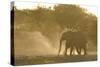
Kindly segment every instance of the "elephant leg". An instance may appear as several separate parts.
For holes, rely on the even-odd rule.
[[[82,54],[81,53],[81,50],[79,46],[77,45],[75,45],[75,48],[78,55]]]
[[[60,55],[61,49],[62,44],[60,43],[59,49],[58,52],[58,57]]]
[[[67,54],[68,47],[66,43],[65,48],[64,55],[68,55]]]
[[[82,48],[81,47],[77,47],[77,51],[78,55],[81,55],[82,51]]]
[[[69,48],[65,48],[64,55],[67,55],[67,49]]]
[[[70,47],[70,57],[72,55],[74,48],[72,47]]]
[[[80,50],[77,46],[76,49],[77,52],[79,56],[80,53]]]
[[[84,50],[84,55],[87,55],[86,48],[82,49]]]
[[[82,50],[79,46],[78,51],[79,55],[81,55]]]
[[[58,57],[60,55],[61,47],[60,48],[58,53]]]

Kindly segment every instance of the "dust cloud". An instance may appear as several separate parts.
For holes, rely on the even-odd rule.
[[[41,56],[52,55],[56,55],[57,53],[57,49],[52,46],[51,43],[47,37],[45,36],[40,32],[38,31],[34,31],[36,32],[21,32],[20,36],[15,34],[16,35],[15,38],[15,43],[14,41],[15,45],[15,56]]]

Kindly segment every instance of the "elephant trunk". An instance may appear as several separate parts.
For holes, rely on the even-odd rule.
[[[58,57],[59,55],[61,50],[62,42],[63,40],[61,38],[60,43],[58,53]]]

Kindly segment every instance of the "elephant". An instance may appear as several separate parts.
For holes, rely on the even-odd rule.
[[[65,48],[64,55],[66,55],[66,53],[69,47],[70,48],[72,52],[73,48],[73,42],[70,41],[72,41],[72,37],[71,39],[73,32],[71,31],[67,31],[69,32],[64,32],[62,35],[61,39],[60,40],[60,46],[58,56],[60,53],[63,40],[64,41],[66,41]],[[70,51],[70,53],[71,53],[71,52]]]
[[[74,34],[73,35],[73,39],[74,45],[77,50],[78,54],[81,55],[83,49],[84,54],[82,55],[86,55],[87,53],[87,40],[85,36],[82,32],[78,31],[79,32],[73,32]]]
[[[86,45],[87,41],[85,36],[84,36],[82,32],[78,31],[77,32],[67,31],[69,32],[64,32],[61,37],[60,41],[60,45],[59,48],[60,46],[59,50],[58,55],[60,54],[62,43],[64,41],[66,41],[65,46],[64,56],[65,55],[67,55],[67,51],[69,47],[70,49],[70,55],[74,55],[72,54],[74,51],[75,48],[77,52],[80,56],[82,52],[83,49],[84,55],[86,55],[87,54],[86,49]]]

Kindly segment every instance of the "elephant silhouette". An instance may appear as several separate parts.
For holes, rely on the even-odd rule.
[[[61,37],[60,42],[59,50],[58,55],[60,54],[62,43],[64,41],[66,41],[65,45],[64,43],[65,47],[64,55],[67,55],[68,50],[67,52],[68,48],[70,48],[70,55],[74,55],[73,54],[75,48],[79,56],[80,55],[82,54],[82,49],[85,56],[87,54],[86,45],[87,41],[86,38],[82,32],[78,31],[77,32],[67,31],[69,32],[64,32]]]
[[[84,54],[82,55],[86,55],[87,53],[87,42],[88,42],[84,34],[80,31],[76,32],[72,32],[74,33],[73,36],[74,47],[76,48],[79,55],[81,55],[82,51],[82,49]]]

